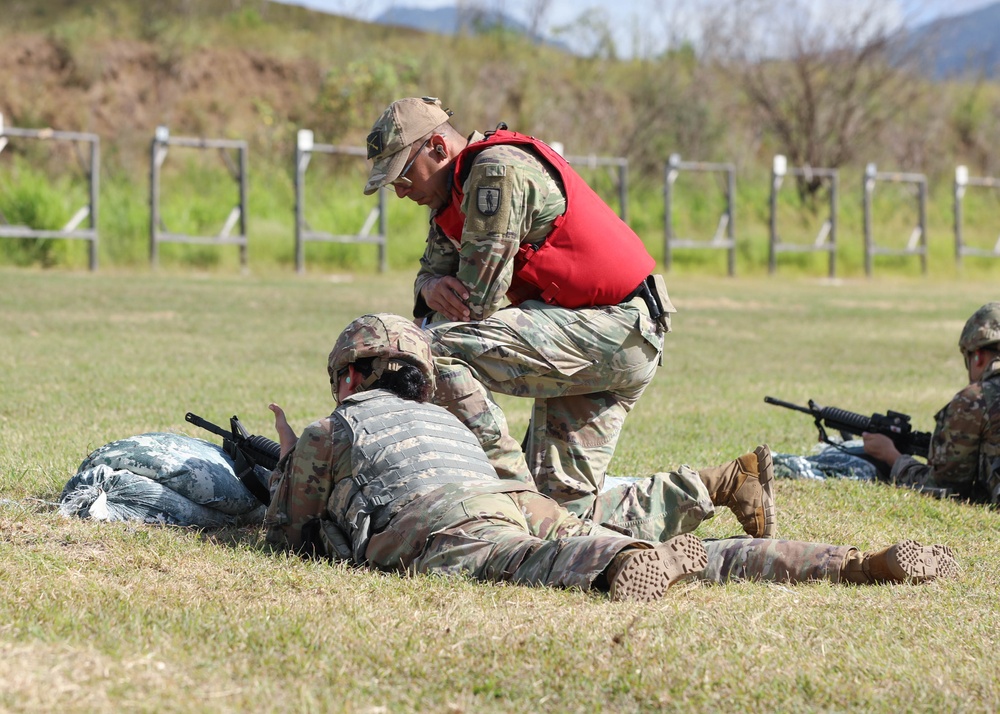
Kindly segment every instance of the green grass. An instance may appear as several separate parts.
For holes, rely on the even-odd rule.
[[[207,437],[183,421],[188,409],[219,423],[235,412],[252,432],[272,436],[267,402],[281,402],[296,429],[333,409],[325,374],[326,355],[342,326],[363,311],[408,311],[412,274],[196,275],[167,266],[156,274],[103,270],[97,274],[0,268],[0,706],[5,712],[488,711],[996,711],[1000,705],[1000,677],[996,669],[1000,534],[997,512],[873,484],[779,482],[779,532],[785,537],[875,547],[908,537],[952,545],[962,565],[960,579],[927,585],[860,588],[763,584],[680,586],[654,605],[613,604],[596,595],[420,577],[400,577],[271,554],[256,528],[203,534],[193,530],[64,520],[50,506],[90,449],[145,430],[171,430]],[[667,282],[678,309],[662,368],[626,424],[612,470],[638,475],[684,463],[703,466],[734,457],[764,439],[780,452],[804,452],[816,439],[811,419],[763,404],[766,393],[799,403],[809,399],[863,413],[893,408],[913,415],[916,429],[932,429],[932,415],[963,383],[956,338],[968,313],[996,295],[995,281],[888,278],[857,280],[715,278],[674,273]],[[700,528],[703,537],[735,534],[739,525],[727,511]],[[516,433],[524,429],[528,412],[523,401],[502,399]]]

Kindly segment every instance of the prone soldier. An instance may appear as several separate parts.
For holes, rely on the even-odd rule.
[[[678,582],[696,577],[716,583],[737,579],[801,582],[825,578],[836,583],[920,582],[956,575],[957,565],[949,548],[905,541],[870,554],[851,547],[780,540],[737,538],[703,542],[686,533],[659,544],[634,538],[577,516],[525,483],[499,477],[475,437],[449,412],[426,401],[434,387],[435,375],[427,334],[402,317],[382,314],[359,317],[340,334],[329,357],[327,371],[337,409],[296,436],[279,406],[271,404],[282,455],[270,479],[271,498],[265,519],[268,541],[304,554],[341,559],[390,571],[469,576],[481,580],[605,591],[614,600],[655,600]]]
[[[969,382],[935,417],[936,424],[931,440],[927,463],[901,453],[887,436],[877,434],[863,434],[865,452],[890,467],[890,480],[898,485],[919,488],[946,489],[959,497],[977,502],[997,504],[1000,499],[1000,302],[989,302],[980,307],[967,321],[962,331],[958,345],[964,359]]]

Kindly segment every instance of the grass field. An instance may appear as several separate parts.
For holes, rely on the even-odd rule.
[[[188,410],[220,423],[237,413],[251,431],[273,437],[267,402],[283,404],[296,430],[333,409],[324,368],[333,339],[349,320],[365,311],[409,311],[411,274],[236,277],[182,273],[54,272],[0,269],[0,711],[139,712],[345,711],[356,712],[921,711],[993,712],[999,709],[997,593],[1000,585],[1000,513],[873,484],[783,481],[778,484],[779,532],[783,537],[876,547],[908,537],[952,545],[963,567],[960,579],[923,586],[838,587],[827,584],[680,586],[654,605],[614,604],[597,595],[367,572],[270,553],[256,529],[215,532],[61,519],[51,505],[90,449],[144,431],[168,430],[203,436],[183,421]],[[674,277],[667,281],[679,311],[659,374],[627,423],[612,470],[636,475],[685,463],[699,466],[720,463],[766,440],[776,451],[805,452],[816,439],[808,417],[763,404],[766,393],[803,404],[807,399],[867,413],[893,408],[913,415],[917,429],[931,430],[933,413],[962,386],[963,366],[955,343],[964,320],[981,303],[998,298],[995,280],[876,279],[835,282],[811,279]],[[738,522],[726,511],[698,530],[705,538],[737,534]],[[527,405],[503,398],[515,434],[525,429]]]

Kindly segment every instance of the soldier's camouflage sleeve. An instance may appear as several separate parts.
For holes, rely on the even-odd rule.
[[[932,438],[929,457],[926,464],[908,456],[900,457],[893,466],[890,477],[897,484],[912,486],[931,486],[955,489],[960,492],[968,492],[977,477],[979,466],[980,438],[985,412],[981,384],[976,383],[970,385],[957,394],[951,401],[935,415],[936,425]]]
[[[935,415],[936,426],[931,445],[929,462],[935,484],[939,486],[971,486],[978,476],[981,434],[983,433],[986,412],[981,383],[977,382],[960,391],[951,402]]]
[[[522,242],[536,242],[547,235],[555,218],[565,212],[565,199],[557,183],[536,157],[514,146],[502,145],[484,150],[476,157],[464,186],[463,212],[466,217],[463,231],[456,276],[469,288],[470,296],[468,302],[472,320],[481,320],[491,315],[502,306],[513,275],[514,258]]]
[[[292,451],[283,460],[276,481],[272,480],[272,498],[265,517],[266,538],[270,543],[296,551],[304,547],[303,527],[312,520],[324,517],[330,495],[336,482],[350,475],[350,442],[334,431],[334,420],[327,418],[310,424],[303,432]]]
[[[420,260],[420,267],[414,283],[414,305],[413,316],[419,318],[424,317],[432,312],[425,302],[421,294],[423,287],[431,280],[441,276],[456,275],[459,263],[459,255],[457,246],[432,224],[429,233],[424,253]]]

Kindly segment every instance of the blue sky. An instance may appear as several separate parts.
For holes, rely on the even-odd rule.
[[[522,20],[529,19],[532,8],[545,7],[542,31],[551,35],[556,28],[568,26],[587,11],[593,11],[608,23],[621,53],[630,55],[634,49],[641,53],[660,51],[663,37],[673,34],[690,38],[695,34],[701,8],[713,0],[567,0],[280,0],[330,12],[369,20],[395,6],[433,8],[458,5],[481,6],[497,9]],[[807,3],[812,11],[825,3],[830,9],[830,17],[845,17],[852,5],[871,7],[873,2],[890,22],[917,24],[942,16],[959,14],[994,3],[998,0],[772,0],[779,4]],[[564,35],[562,39],[573,47],[576,38]]]

